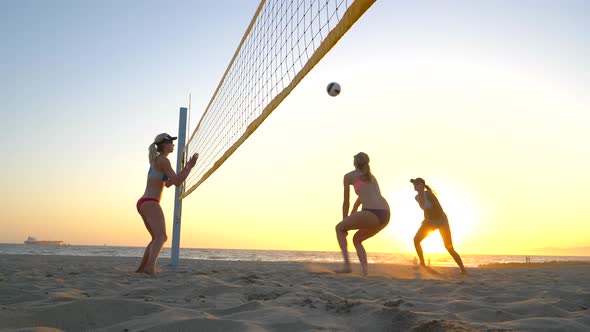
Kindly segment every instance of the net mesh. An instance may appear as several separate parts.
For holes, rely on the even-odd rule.
[[[185,155],[189,156],[196,152],[201,156],[185,183],[185,191],[182,197],[186,197],[213,173],[254,131],[303,78],[308,73],[376,0],[262,0],[233,57],[207,107],[185,147]]]

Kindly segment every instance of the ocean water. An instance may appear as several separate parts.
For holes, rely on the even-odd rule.
[[[235,261],[270,261],[324,263],[341,262],[342,258],[340,252],[326,251],[265,250],[213,249],[191,248],[180,248],[180,259],[216,260]],[[72,245],[62,246],[53,246],[14,244],[0,244],[0,254],[21,255],[47,255],[125,257],[142,257],[144,247],[89,246]],[[523,255],[466,255],[461,255],[466,267],[475,267],[483,264],[498,263],[524,263],[527,256]],[[413,260],[416,255],[412,253],[368,253],[369,263],[376,263],[413,264]],[[575,261],[590,262],[590,256],[534,256],[529,256],[532,262],[550,262],[555,261],[560,262]],[[425,254],[425,259],[430,259],[430,264],[434,266],[456,266],[449,254]],[[164,248],[160,257],[170,258],[170,248]],[[358,261],[355,252],[351,250],[350,257],[353,262]]]

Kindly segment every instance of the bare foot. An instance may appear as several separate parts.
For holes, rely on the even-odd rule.
[[[145,266],[140,266],[140,268],[139,266],[135,272],[136,273],[145,273]]]
[[[351,273],[352,271],[350,267],[351,266],[345,265],[343,268],[335,270],[334,272],[338,274]]]
[[[156,269],[154,268],[149,268],[147,267],[143,269],[143,273],[145,273],[149,275],[155,275],[156,273]]]
[[[415,265],[414,264],[413,269],[416,270],[427,268],[427,266],[425,264],[421,263],[417,265]]]

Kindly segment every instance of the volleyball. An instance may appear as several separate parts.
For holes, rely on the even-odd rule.
[[[335,82],[333,82],[328,84],[327,89],[328,94],[333,97],[337,96],[341,92],[341,88],[339,84]]]

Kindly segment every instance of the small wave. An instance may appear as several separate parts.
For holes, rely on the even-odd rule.
[[[484,268],[517,268],[540,267],[554,267],[577,266],[589,266],[590,262],[586,261],[547,261],[545,262],[523,262],[525,263],[520,262],[500,263],[491,263],[481,264],[477,267]]]

